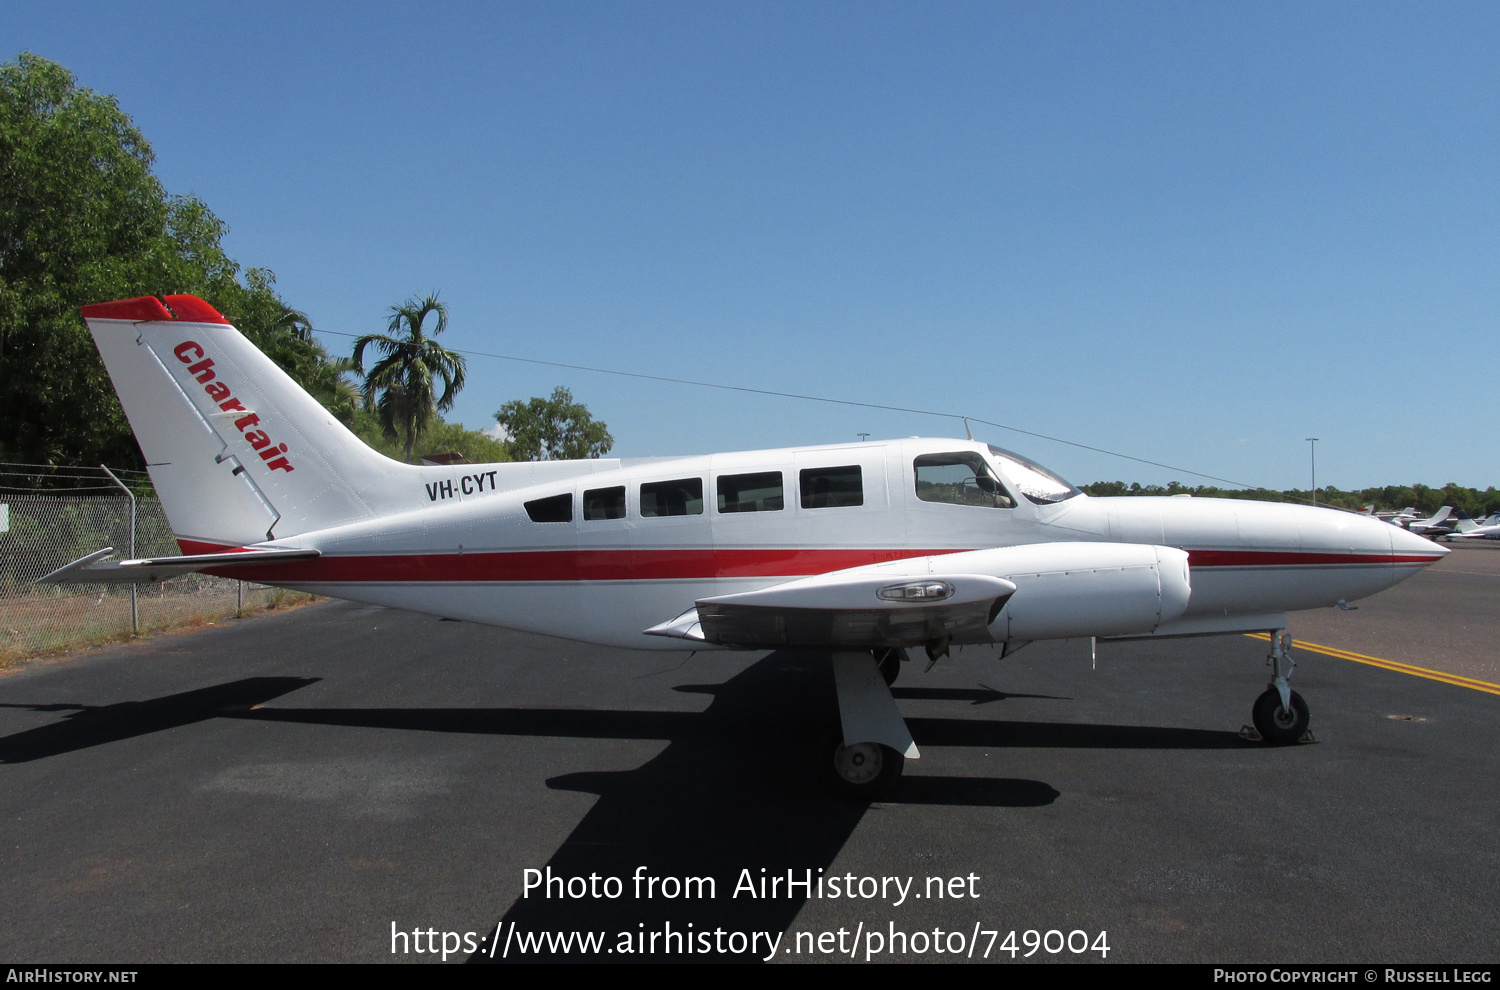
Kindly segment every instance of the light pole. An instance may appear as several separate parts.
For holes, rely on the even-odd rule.
[[[1305,438],[1310,444],[1311,470],[1312,494],[1312,503],[1315,508],[1317,504],[1316,497],[1316,466],[1315,447],[1316,443],[1319,438]]]

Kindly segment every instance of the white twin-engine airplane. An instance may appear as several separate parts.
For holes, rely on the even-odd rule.
[[[1254,724],[1268,743],[1295,742],[1308,728],[1308,707],[1291,688],[1287,611],[1339,605],[1395,585],[1448,553],[1422,537],[1355,513],[1266,502],[1158,497],[1091,498],[1025,457],[974,441],[920,438],[673,458],[588,460],[415,467],[395,462],[369,449],[203,300],[188,295],[87,305],[82,311],[134,430],[184,556],[115,562],[106,547],[42,579],[76,583],[156,581],[197,571],[575,640],[635,649],[813,648],[831,651],[843,734],[818,758],[835,787],[866,797],[886,791],[918,751],[889,690],[908,649],[921,648],[934,662],[956,644],[999,644],[1005,653],[1036,640],[1083,637],[1131,639],[1270,631],[1272,683],[1253,705]]]

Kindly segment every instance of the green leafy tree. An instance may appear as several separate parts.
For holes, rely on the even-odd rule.
[[[352,428],[362,404],[362,387],[349,379],[349,375],[358,374],[352,358],[329,358],[319,369],[318,379],[312,391],[320,401],[341,423]]]
[[[491,463],[511,460],[504,444],[488,434],[464,428],[461,423],[449,423],[436,415],[430,422],[419,441],[420,456],[457,453],[470,463]],[[403,457],[403,445],[399,438],[394,439],[386,436],[376,411],[359,406],[355,411],[351,428],[360,439],[373,449],[394,459]]]
[[[82,87],[65,67],[25,52],[15,62],[0,64],[0,460],[50,464],[106,462],[123,466],[140,465],[140,453],[78,310],[81,305],[126,297],[188,293],[204,297],[316,395],[319,381],[329,379],[321,346],[284,320],[286,306],[273,292],[274,275],[263,269],[241,270],[220,247],[227,226],[198,198],[169,195],[151,171],[154,158],[148,142],[113,98]]]
[[[537,460],[598,458],[612,448],[613,440],[604,423],[595,420],[584,405],[576,402],[567,387],[556,387],[550,398],[533,397],[527,403],[516,400],[505,404],[494,416],[507,434],[506,446],[513,460]]]
[[[119,297],[125,287],[166,272],[174,260],[162,240],[170,221],[189,221],[195,212],[180,204],[172,215],[165,192],[150,172],[152,155],[144,139],[111,99],[77,87],[66,68],[25,53],[16,62],[0,66],[0,458],[45,463],[75,455],[126,464],[140,459],[77,310],[78,305]]]
[[[352,360],[357,371],[365,375],[363,394],[366,402],[377,410],[383,430],[390,439],[404,433],[404,457],[409,463],[417,439],[437,413],[447,412],[465,383],[466,364],[462,356],[444,348],[426,334],[424,323],[430,315],[437,318],[431,334],[436,335],[446,329],[448,318],[446,307],[434,294],[392,307],[387,334],[368,334],[356,339]],[[363,360],[366,349],[372,347],[383,357],[365,374]],[[442,379],[443,387],[440,395],[435,389],[435,380]]]

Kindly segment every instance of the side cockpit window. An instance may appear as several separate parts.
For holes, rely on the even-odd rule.
[[[1015,503],[984,459],[973,451],[921,455],[915,458],[914,465],[916,496],[923,501],[973,506],[1011,508]]]

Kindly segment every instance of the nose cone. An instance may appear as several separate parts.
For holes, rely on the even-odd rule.
[[[1329,509],[1303,509],[1300,529],[1305,548],[1325,557],[1329,562],[1321,581],[1326,597],[1355,601],[1400,583],[1447,556],[1449,551],[1428,539],[1377,519]]]
[[[1353,602],[1385,590],[1445,557],[1447,551],[1428,540],[1375,519],[1333,509],[1273,503],[1234,502],[1234,512],[1239,531],[1238,552],[1224,558],[1208,557],[1203,563],[1225,562],[1237,565],[1232,598],[1262,602],[1268,609],[1291,610],[1332,606],[1341,601]],[[1194,577],[1195,601],[1206,580]]]
[[[1339,510],[1269,502],[1214,499],[1122,498],[1110,500],[1111,532],[1122,541],[1178,547],[1188,552],[1192,591],[1187,614],[1246,614],[1330,607],[1341,601],[1354,602],[1393,586],[1442,559],[1448,551],[1430,541],[1379,520]]]
[[[1390,531],[1391,551],[1398,565],[1404,563],[1398,558],[1409,557],[1420,559],[1405,562],[1424,567],[1436,562],[1447,556],[1451,551],[1432,540],[1394,525],[1376,520],[1371,521],[1376,525],[1383,526]]]

